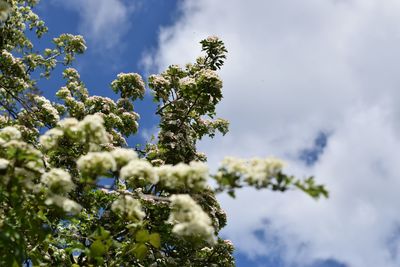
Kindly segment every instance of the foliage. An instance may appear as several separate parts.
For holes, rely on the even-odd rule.
[[[205,163],[206,156],[196,150],[196,142],[204,136],[212,137],[218,132],[225,134],[228,130],[228,122],[215,117],[215,106],[222,98],[222,82],[216,71],[223,65],[226,51],[223,42],[216,37],[209,37],[201,42],[204,55],[183,68],[173,65],[159,75],[150,76],[148,82],[158,106],[156,112],[160,117],[159,133],[156,142],[145,144],[145,149],[136,151],[127,147],[126,138],[138,130],[138,114],[134,112],[133,101],[144,98],[145,84],[140,75],[135,73],[121,73],[111,84],[111,89],[121,97],[116,101],[102,96],[91,96],[76,70],[70,67],[76,55],[84,53],[86,46],[83,37],[67,34],[54,38],[53,47],[35,53],[33,42],[27,37],[27,30],[34,31],[39,39],[47,30],[45,24],[32,10],[37,0],[0,0],[0,266],[18,266],[23,265],[48,266],[234,266],[232,242],[218,238],[218,233],[226,223],[226,216],[215,197],[215,193],[226,192],[233,196],[236,189],[246,186],[277,191],[298,188],[316,198],[327,193],[323,186],[316,185],[311,177],[303,182],[283,173],[283,163],[275,158],[242,160],[226,157],[216,174],[210,174]],[[65,67],[63,74],[66,84],[57,91],[58,103],[52,102],[40,95],[38,79],[49,78],[54,68],[60,65]],[[111,187],[98,182],[103,178],[112,178]],[[214,179],[217,188],[209,187],[208,179]]]

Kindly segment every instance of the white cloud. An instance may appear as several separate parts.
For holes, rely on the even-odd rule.
[[[393,0],[301,0],[262,0],[242,1],[186,0],[180,5],[185,14],[174,26],[163,30],[160,35],[160,46],[152,61],[160,70],[169,64],[190,62],[197,56],[199,49],[198,41],[209,35],[218,35],[224,40],[229,51],[227,63],[221,73],[224,83],[224,98],[218,109],[218,114],[231,121],[231,132],[225,137],[201,143],[201,149],[207,153],[212,166],[226,154],[246,157],[271,154],[285,158],[290,164],[290,171],[300,176],[313,174],[330,189],[331,199],[316,202],[299,193],[291,192],[283,194],[245,190],[233,202],[227,197],[221,197],[229,216],[230,225],[224,230],[236,243],[238,249],[251,255],[267,254],[274,250],[270,244],[263,244],[250,233],[256,229],[264,228],[277,235],[285,249],[285,259],[296,266],[318,259],[334,258],[353,267],[396,266],[400,264],[399,258],[392,255],[400,247],[394,236],[399,231],[400,215],[397,205],[400,200],[400,166],[397,161],[400,157],[400,105],[396,105],[400,98],[400,2]],[[300,149],[310,146],[319,131],[330,131],[328,146],[314,167],[305,167],[296,158]],[[267,227],[262,223],[267,217],[270,222]]]
[[[122,0],[70,0],[66,1],[60,0],[53,0],[54,3],[62,5],[79,13],[81,21],[80,22],[80,31],[91,41],[96,42],[96,47],[102,51],[111,49],[117,44],[120,46],[119,42],[123,34],[126,33],[130,26],[129,21],[129,17],[135,9],[133,4]]]

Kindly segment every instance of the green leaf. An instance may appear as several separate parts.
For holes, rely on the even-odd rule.
[[[149,238],[149,242],[152,246],[156,248],[160,248],[161,244],[160,235],[157,233],[154,233],[150,234]]]
[[[90,247],[91,256],[95,257],[99,257],[103,255],[106,251],[107,249],[105,245],[99,240],[95,240]]]
[[[137,259],[138,258],[140,260],[144,259],[146,256],[148,252],[148,249],[146,245],[144,244],[140,244],[136,245],[133,251]]]
[[[149,232],[146,230],[139,230],[136,234],[135,238],[137,242],[144,243],[148,241],[149,241]]]

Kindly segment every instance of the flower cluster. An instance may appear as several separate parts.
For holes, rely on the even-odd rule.
[[[88,146],[90,151],[96,151],[100,150],[102,145],[106,145],[109,141],[107,133],[103,125],[104,122],[101,116],[94,114],[96,115],[88,115],[80,122],[73,118],[68,118],[61,121],[57,124],[56,128],[51,129],[41,136],[39,140],[41,144],[46,150],[50,150],[58,146],[59,142],[62,138],[68,138],[72,143],[83,144]]]
[[[48,197],[45,202],[46,205],[53,205],[58,206],[58,207],[63,209],[65,212],[73,214],[76,214],[80,212],[82,208],[82,206],[70,199],[61,195],[53,195],[49,197]]]
[[[112,155],[108,152],[89,152],[89,153],[81,157],[77,161],[77,167],[85,177],[95,177],[101,175],[106,175],[110,171],[115,171],[117,167],[116,161]]]
[[[7,126],[7,127],[0,129],[0,145],[8,141],[13,140],[17,140],[21,139],[21,132],[16,128],[12,126]]]
[[[130,161],[138,159],[138,155],[137,154],[134,150],[130,149],[122,148],[116,148],[110,152],[113,157],[115,160],[119,168],[120,168],[125,165]]]
[[[42,174],[41,178],[41,182],[50,189],[50,191],[57,194],[60,193],[67,193],[74,189],[75,187],[74,183],[72,182],[71,177],[69,173],[62,169],[56,168],[55,168],[50,170],[50,171],[43,174]]]
[[[112,82],[111,85],[112,89],[117,93],[120,92],[122,98],[132,98],[130,99],[135,100],[138,98],[143,98],[145,91],[145,85],[140,75],[136,73],[121,73],[117,75],[117,79]]]
[[[284,166],[284,162],[278,159],[274,158],[253,158],[249,160],[240,159],[232,157],[226,157],[222,162],[221,166],[218,172],[215,177],[217,181],[221,184],[225,185],[229,185],[232,187],[240,187],[241,180],[251,186],[258,188],[265,188],[272,184],[272,179],[277,179],[282,172]],[[290,183],[290,178],[285,176],[287,182]]]
[[[157,172],[159,177],[160,183],[165,187],[171,189],[190,189],[196,191],[201,191],[206,187],[209,174],[207,165],[205,163],[193,161],[187,164],[180,163],[174,166],[170,165],[163,165],[157,168]]]
[[[188,195],[173,195],[170,197],[171,205],[170,203],[171,211],[170,216],[168,222],[174,225],[172,231],[177,235],[185,237],[195,237],[200,238],[205,240],[211,244],[215,243],[214,227],[213,229],[210,218],[208,216],[196,202]]]
[[[126,218],[132,221],[141,221],[145,216],[145,214],[142,209],[139,200],[135,199],[132,197],[128,195],[122,195],[112,203],[111,210],[118,215],[123,218],[127,217]]]
[[[10,161],[2,158],[0,158],[0,171],[7,169],[10,163]]]
[[[8,16],[11,11],[11,7],[7,2],[1,1],[0,2],[0,22],[5,21],[8,17]]]
[[[37,107],[40,111],[41,117],[42,115],[44,119],[45,117],[45,121],[52,125],[56,124],[60,119],[59,113],[58,112],[56,108],[51,104],[49,100],[42,96],[35,96],[35,100],[37,104]]]
[[[154,168],[148,161],[144,160],[132,160],[120,170],[120,177],[125,180],[128,184],[132,186],[139,185],[154,184],[158,182],[158,178],[157,174],[154,169]]]
[[[64,196],[75,188],[75,184],[72,182],[70,174],[64,170],[59,168],[55,168],[41,175],[41,181],[42,184],[49,189],[45,203],[47,205],[55,205],[61,208],[68,213],[75,214],[79,212],[82,208],[79,204],[72,200]]]

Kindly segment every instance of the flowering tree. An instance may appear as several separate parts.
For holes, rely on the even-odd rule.
[[[222,41],[214,36],[201,41],[203,54],[192,64],[181,67],[173,65],[159,75],[149,76],[148,84],[158,105],[156,112],[160,117],[158,139],[140,149],[128,149],[125,138],[137,132],[139,115],[134,112],[133,102],[144,97],[146,87],[140,75],[133,73],[121,73],[111,84],[112,90],[121,97],[116,102],[106,97],[90,95],[76,70],[69,67],[77,54],[82,54],[86,48],[84,39],[80,36],[65,34],[53,39],[52,47],[40,52],[33,52],[34,45],[26,34],[27,29],[34,31],[39,39],[47,30],[45,24],[32,10],[38,0],[0,0],[0,266],[194,266],[234,266],[232,243],[217,236],[226,223],[226,216],[215,197],[217,193],[226,192],[233,196],[236,189],[246,186],[277,191],[297,188],[316,198],[327,193],[323,186],[314,184],[312,177],[301,181],[283,173],[283,162],[273,158],[256,158],[247,160],[226,157],[215,174],[208,173],[205,155],[197,151],[195,142],[205,136],[213,137],[217,131],[225,134],[228,130],[228,122],[222,119],[215,119],[215,107],[222,97],[222,83],[216,71],[224,64],[226,50]],[[59,65],[66,66],[63,75],[66,82],[56,93],[59,101],[54,103],[42,96],[37,85],[38,79],[49,78],[54,68]],[[106,187],[99,179],[112,178],[112,184]],[[216,188],[209,186],[208,179],[214,179]]]

